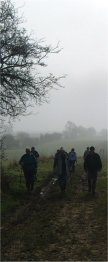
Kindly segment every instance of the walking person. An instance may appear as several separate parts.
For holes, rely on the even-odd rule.
[[[26,185],[28,192],[32,190],[33,190],[35,178],[35,172],[36,164],[36,160],[34,156],[32,155],[31,154],[30,149],[26,148],[26,153],[20,158],[19,163],[21,166],[24,173],[24,174]]]
[[[88,181],[88,192],[91,192],[93,196],[95,195],[96,185],[98,172],[101,171],[102,167],[102,164],[101,159],[99,155],[100,154],[95,153],[95,149],[92,145],[90,148],[90,152],[86,157],[84,161],[84,169],[87,173]]]
[[[37,174],[38,164],[39,154],[35,149],[35,147],[31,147],[31,155],[33,155],[34,156],[36,160],[35,173],[35,181],[37,178]]]
[[[53,167],[55,171],[56,168],[56,173],[58,178],[58,182],[62,193],[64,193],[66,189],[66,187],[68,175],[69,171],[68,173],[68,165],[67,154],[64,150],[62,146],[60,149],[60,150],[57,151],[55,155]]]
[[[90,148],[88,146],[84,152],[83,158],[85,161],[86,156],[89,154],[90,150]]]
[[[69,167],[70,172],[75,172],[75,163],[77,163],[77,156],[74,148],[73,147],[69,153],[68,157]]]

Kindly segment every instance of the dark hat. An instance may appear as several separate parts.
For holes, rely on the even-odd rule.
[[[91,146],[90,149],[92,151],[96,150],[95,149],[94,146]]]
[[[26,153],[29,154],[30,153],[30,149],[28,148],[26,148]]]
[[[31,147],[31,150],[35,150],[35,147]]]

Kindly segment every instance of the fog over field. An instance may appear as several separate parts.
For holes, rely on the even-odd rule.
[[[29,108],[27,112],[29,115],[21,117],[15,121],[13,126],[14,132],[23,131],[27,131],[28,133],[61,132],[68,121],[74,122],[77,126],[93,127],[98,131],[107,127],[107,100],[108,96],[107,87],[108,52],[107,51],[108,37],[107,30],[108,20],[107,16],[108,8],[108,0],[23,0],[12,0],[16,7],[21,7],[19,10],[19,14],[23,14],[25,19],[24,26],[27,28],[28,32],[32,31],[33,37],[39,39],[43,38],[48,45],[56,46],[59,41],[59,45],[62,50],[59,54],[53,54],[46,59],[48,66],[43,68],[40,72],[44,74],[49,72],[53,73],[57,76],[66,75],[66,77],[59,82],[66,88],[58,88],[58,90],[52,90],[49,94],[49,103],[45,103],[41,106],[37,105],[33,108]]]

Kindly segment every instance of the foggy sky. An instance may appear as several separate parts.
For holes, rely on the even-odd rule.
[[[27,28],[28,32],[32,31],[33,37],[39,39],[44,38],[46,44],[54,46],[60,41],[60,47],[63,48],[59,54],[53,54],[46,60],[48,67],[44,69],[45,74],[49,72],[59,76],[65,74],[68,76],[60,82],[66,87],[56,90],[52,90],[49,94],[49,103],[30,109],[26,112],[33,112],[28,116],[20,117],[20,121],[16,120],[14,124],[14,131],[43,132],[62,131],[67,121],[71,121],[78,125],[82,125],[85,127],[89,127],[94,126],[97,131],[107,127],[107,99],[108,95],[107,90],[107,85],[108,55],[107,50],[108,40],[107,29],[108,21],[107,17],[108,5],[108,0],[24,0],[26,1],[18,0],[14,0],[15,6],[23,6],[18,13],[22,12],[25,19],[25,23],[23,26]]]

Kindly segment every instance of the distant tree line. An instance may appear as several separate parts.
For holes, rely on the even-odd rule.
[[[64,139],[65,140],[78,140],[93,139],[91,140],[97,139],[106,140],[107,134],[107,130],[105,129],[103,129],[99,132],[96,131],[95,128],[92,127],[86,128],[82,126],[77,126],[73,123],[70,121],[69,120],[66,124],[64,131],[60,132],[62,133],[56,132],[48,133],[37,135],[31,135],[25,132],[20,132],[14,135],[15,134],[6,134],[5,137],[5,147],[8,149],[20,148],[24,148],[33,146],[37,146],[42,144],[57,141],[61,142],[62,145]]]
[[[5,135],[5,147],[8,149],[20,148],[24,148],[33,146],[37,146],[41,144],[46,143],[53,141],[57,141],[57,140],[61,139],[61,133],[55,133],[57,132],[50,134],[41,134],[38,136],[33,136],[25,132],[20,132],[15,135],[9,134]]]

